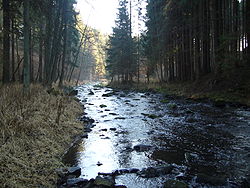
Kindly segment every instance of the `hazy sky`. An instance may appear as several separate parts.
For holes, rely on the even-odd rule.
[[[118,5],[118,0],[78,0],[77,7],[80,11],[80,13],[84,22],[93,27],[105,33],[111,33],[112,31],[112,27],[114,26],[114,22],[116,18],[116,16]]]

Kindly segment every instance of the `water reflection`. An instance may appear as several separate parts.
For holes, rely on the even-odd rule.
[[[92,138],[95,137],[91,135],[89,138],[92,142],[87,142],[84,144],[85,148],[85,151],[89,151],[87,152],[80,153],[78,165],[82,168],[82,173],[84,177],[90,179],[90,178],[94,178],[97,176],[98,172],[104,172],[108,173],[112,169],[116,169],[120,166],[117,163],[117,157],[115,148],[112,141],[108,139],[103,139],[97,138],[100,136],[95,134],[96,138]]]

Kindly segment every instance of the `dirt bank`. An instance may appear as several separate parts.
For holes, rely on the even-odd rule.
[[[239,77],[235,76],[229,79],[222,78],[218,77],[216,78],[210,75],[201,79],[200,81],[196,82],[186,82],[164,83],[152,82],[148,84],[144,83],[121,84],[115,82],[108,85],[115,88],[135,90],[144,91],[153,91],[158,92],[169,95],[174,95],[181,96],[194,99],[206,99],[211,100],[217,102],[225,102],[237,104],[250,106],[250,80],[249,76],[248,71],[245,76]]]

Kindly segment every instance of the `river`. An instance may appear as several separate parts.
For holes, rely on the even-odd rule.
[[[162,187],[167,180],[172,179],[184,182],[191,187],[238,187],[245,185],[249,182],[250,162],[250,112],[248,108],[227,105],[222,107],[217,107],[212,103],[192,100],[148,92],[144,93],[129,91],[116,90],[109,88],[96,86],[91,84],[78,87],[78,97],[84,106],[84,114],[81,120],[88,124],[85,129],[84,137],[73,146],[66,155],[64,161],[69,164],[81,167],[82,171],[81,177],[88,179],[94,178],[100,173],[111,173],[121,169],[128,169],[117,176],[115,180],[117,185],[124,185],[129,188]],[[158,173],[159,168],[171,165],[171,170],[166,173]],[[139,169],[138,173],[126,173],[130,169]]]

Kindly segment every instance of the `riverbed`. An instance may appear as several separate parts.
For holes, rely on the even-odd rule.
[[[90,84],[78,87],[78,93],[77,97],[84,106],[84,114],[81,118],[87,125],[83,134],[83,138],[78,141],[67,153],[64,162],[72,166],[80,166],[82,173],[81,177],[87,179],[95,178],[100,173],[106,174],[118,172],[115,177],[116,185],[124,185],[130,188],[149,187],[162,187],[166,181],[171,180],[182,182],[191,187],[238,187],[249,184],[250,160],[250,110],[246,107],[235,106],[227,104],[218,106],[211,102],[205,101],[195,101],[178,97],[149,92],[142,93],[133,91],[122,91]],[[172,166],[170,170],[166,173],[159,173],[159,168]],[[130,173],[131,168],[135,170],[134,173]]]

